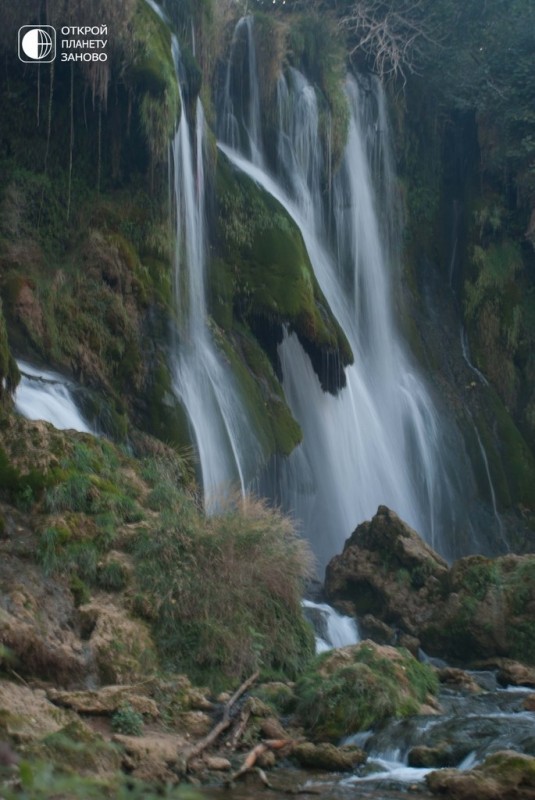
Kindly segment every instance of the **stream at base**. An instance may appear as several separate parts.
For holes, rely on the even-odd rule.
[[[290,761],[282,762],[280,767],[267,773],[271,791],[258,784],[258,778],[253,775],[244,783],[233,787],[231,800],[256,800],[262,797],[274,800],[296,794],[317,796],[325,800],[354,800],[357,796],[380,800],[397,800],[408,797],[429,798],[434,797],[426,788],[425,776],[440,767],[420,768],[411,765],[417,757],[416,748],[426,747],[440,750],[444,766],[465,770],[472,769],[493,753],[508,749],[535,756],[535,713],[522,710],[526,694],[535,691],[527,687],[499,687],[493,672],[468,672],[481,687],[479,695],[443,687],[439,697],[442,713],[389,721],[383,728],[348,737],[341,743],[358,745],[368,753],[368,762],[351,774],[316,772],[293,767]],[[219,798],[222,790],[210,788],[202,793],[207,797]]]

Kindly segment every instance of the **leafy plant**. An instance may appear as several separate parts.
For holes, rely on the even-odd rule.
[[[113,730],[124,735],[139,736],[143,731],[143,718],[142,714],[134,710],[130,704],[125,704],[112,716],[111,723]]]

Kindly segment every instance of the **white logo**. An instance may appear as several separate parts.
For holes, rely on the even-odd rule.
[[[51,26],[47,25],[43,25],[38,27],[30,26],[23,26],[19,29],[18,36],[18,51],[19,59],[26,63],[36,62],[49,63],[55,59],[56,55],[56,30]]]

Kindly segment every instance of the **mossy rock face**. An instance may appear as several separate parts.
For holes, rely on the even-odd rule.
[[[126,69],[125,80],[140,96],[140,119],[150,152],[156,161],[165,161],[168,145],[175,130],[181,109],[176,72],[171,50],[171,35],[170,30],[148,3],[138,0],[133,21],[133,37],[134,53]]]
[[[287,404],[280,384],[268,357],[256,339],[244,325],[236,325],[234,332],[229,336],[220,335],[216,339],[229,361],[240,388],[240,393],[249,412],[255,433],[260,443],[265,461],[274,454],[287,456],[302,441],[302,433]]]
[[[449,577],[450,593],[430,624],[418,633],[427,652],[437,653],[465,664],[498,656],[515,659],[526,664],[535,664],[535,624],[533,620],[533,609],[535,605],[535,556],[510,556],[494,559],[472,556],[461,559],[453,565]]]
[[[310,357],[324,389],[335,392],[345,384],[344,368],[354,360],[348,341],[329,308],[316,279],[300,232],[283,207],[249,178],[233,169],[224,156],[220,154],[217,171],[217,192],[219,204],[217,223],[217,236],[224,259],[214,262],[216,292],[212,299],[215,317],[228,324],[234,318],[241,320],[253,330],[272,359],[283,327],[295,331]]]
[[[419,640],[426,652],[465,665],[484,659],[500,656],[535,665],[535,625],[532,618],[535,605],[535,555],[509,555],[492,559],[477,555],[462,558],[449,567],[418,535],[386,507],[380,507],[373,520],[361,524],[347,541],[342,554],[333,558],[327,567],[325,588],[328,600],[345,611],[357,615],[373,614],[374,624],[369,626],[370,635],[374,638],[384,635],[385,623]]]
[[[145,430],[165,443],[178,448],[189,446],[191,442],[188,420],[184,409],[179,402],[173,388],[170,368],[163,353],[156,355],[151,373],[148,377],[143,399],[142,419]]]
[[[343,648],[318,656],[312,666],[298,682],[296,687],[297,711],[306,729],[317,739],[335,740],[379,724],[390,717],[402,717],[418,713],[429,694],[436,694],[438,687],[438,679],[431,668],[417,661],[408,651],[365,641],[358,645]]]
[[[289,57],[296,67],[302,70],[311,82],[321,90],[320,103],[320,133],[325,154],[329,158],[335,172],[341,161],[347,140],[349,124],[349,108],[344,89],[344,84],[346,73],[346,54],[340,29],[332,19],[323,14],[311,12],[297,16],[291,27],[288,38]]]
[[[321,743],[316,745],[310,742],[306,742],[297,745],[294,749],[292,755],[302,767],[338,772],[351,771],[365,762],[367,757],[366,753],[359,748],[353,745],[337,747],[330,743]]]

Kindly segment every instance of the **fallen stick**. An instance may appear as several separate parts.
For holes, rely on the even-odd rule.
[[[259,676],[259,672],[255,672],[252,676],[245,681],[235,692],[225,705],[222,719],[214,727],[210,732],[186,753],[185,764],[186,769],[189,762],[200,755],[206,749],[219,737],[221,733],[231,725],[230,712],[233,706],[240,697],[249,689]]]
[[[251,712],[249,708],[245,708],[241,713],[239,723],[236,728],[231,737],[228,740],[226,745],[234,750],[244,733],[251,716]]]
[[[274,739],[270,740],[266,740],[257,745],[247,754],[241,767],[229,777],[228,782],[232,783],[255,766],[258,759],[261,755],[268,751],[279,750],[293,746],[295,740],[289,739]]]

